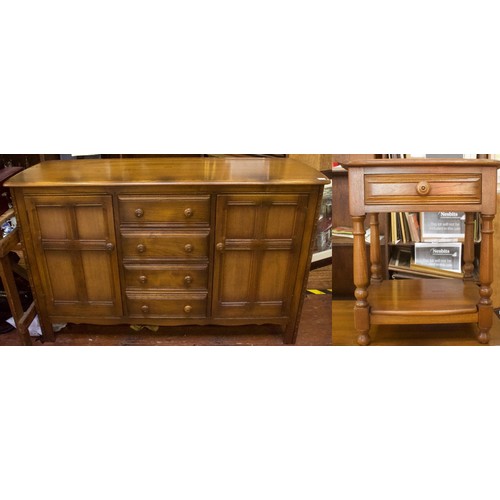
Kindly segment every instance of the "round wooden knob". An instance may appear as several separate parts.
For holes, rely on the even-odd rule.
[[[137,251],[140,253],[144,253],[146,249],[146,246],[143,244],[138,244],[137,247]]]
[[[145,284],[147,281],[147,277],[145,275],[141,275],[139,278],[140,283]]]
[[[418,183],[416,189],[419,195],[420,195],[424,196],[429,194],[431,189],[431,187],[427,181],[422,181]]]
[[[113,243],[109,242],[106,245],[106,250],[110,252],[114,250],[115,247]]]
[[[193,245],[191,244],[186,244],[184,247],[185,252],[187,253],[191,253],[193,250]]]
[[[184,308],[184,312],[188,314],[192,312],[192,306],[188,305],[187,304]]]
[[[188,276],[185,276],[184,280],[185,284],[189,285],[190,284],[192,283],[192,277],[190,275],[186,275]]]
[[[217,251],[223,251],[224,249],[224,243],[218,243],[216,246]]]
[[[141,311],[145,314],[147,314],[149,311],[149,306],[145,305],[141,306]]]
[[[139,208],[135,210],[135,214],[137,218],[139,218],[143,217],[144,213],[143,209]]]
[[[193,213],[193,210],[191,208],[187,208],[184,210],[184,214],[186,218],[188,218],[192,217]]]

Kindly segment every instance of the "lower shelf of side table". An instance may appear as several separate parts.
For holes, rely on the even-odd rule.
[[[433,324],[456,323],[474,323],[478,321],[479,287],[472,282],[464,282],[459,279],[416,279],[412,280],[387,280],[369,287],[368,301],[370,305],[370,324]]]

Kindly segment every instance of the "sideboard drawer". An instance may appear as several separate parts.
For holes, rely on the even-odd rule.
[[[119,197],[119,204],[120,222],[126,224],[140,225],[157,224],[165,225],[172,224],[208,224],[210,219],[210,196],[127,196],[123,195]]]
[[[208,258],[208,251],[209,231],[175,232],[163,233],[165,232],[148,232],[146,233],[122,231],[122,242],[123,260],[168,259],[187,259]]]
[[[201,293],[153,294],[143,293],[145,294],[127,292],[127,308],[130,316],[136,318],[152,318],[157,317],[180,318],[205,318],[207,306],[207,293]]]
[[[125,265],[125,282],[127,289],[133,288],[144,289],[166,289],[207,290],[208,284],[208,264],[196,264],[177,265],[173,264],[171,265]]]
[[[481,174],[446,174],[448,175],[426,173],[420,174],[407,174],[368,174],[364,176],[365,198],[365,205],[398,205],[422,203],[435,205],[455,203],[468,204],[481,204],[482,200],[481,192],[482,184]]]

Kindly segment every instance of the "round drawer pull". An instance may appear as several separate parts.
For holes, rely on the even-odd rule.
[[[191,244],[186,244],[184,247],[185,252],[188,253],[192,253],[193,249],[193,245]]]
[[[147,314],[149,311],[149,306],[145,305],[141,306],[141,311],[145,314]]]
[[[115,247],[113,243],[110,242],[106,244],[106,250],[110,252],[114,250]]]
[[[135,210],[135,214],[137,218],[139,218],[143,217],[144,213],[144,210],[140,208],[139,208]]]
[[[137,251],[140,253],[144,253],[146,249],[146,246],[143,244],[138,244],[137,247]]]
[[[192,283],[192,281],[193,281],[191,276],[190,275],[186,275],[188,276],[185,276],[184,281],[186,285],[188,285]]]
[[[145,284],[147,281],[147,277],[145,275],[141,275],[139,278],[139,282],[143,284]]]
[[[216,246],[217,251],[221,252],[223,251],[225,247],[224,243],[218,243]]]
[[[187,208],[184,210],[184,214],[186,218],[188,218],[192,217],[194,212],[193,211],[191,208]]]
[[[188,305],[187,304],[184,308],[184,312],[187,314],[191,313],[192,311],[192,306]]]
[[[431,189],[431,187],[427,181],[422,181],[418,183],[416,189],[419,195],[420,195],[424,196],[429,194]]]

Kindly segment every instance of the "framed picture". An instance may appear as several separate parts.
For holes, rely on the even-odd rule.
[[[446,211],[440,212],[423,212],[420,214],[421,242],[463,242],[465,235],[465,212]]]
[[[462,270],[462,243],[415,243],[415,256],[414,260],[415,264],[460,273]]]
[[[473,159],[477,159],[477,154],[407,154],[406,156],[409,158],[454,158]]]

